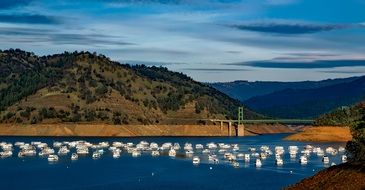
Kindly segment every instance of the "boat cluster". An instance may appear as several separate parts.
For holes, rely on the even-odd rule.
[[[77,160],[82,155],[87,155],[91,154],[93,159],[98,159],[109,150],[113,158],[119,158],[122,152],[128,153],[133,157],[137,157],[143,154],[150,154],[155,157],[162,154],[172,157],[177,156],[191,158],[194,165],[200,164],[201,158],[207,158],[209,163],[213,163],[217,164],[221,161],[227,161],[235,167],[240,167],[239,160],[243,160],[246,164],[253,160],[256,167],[261,167],[264,160],[271,156],[275,156],[275,164],[278,166],[284,166],[284,161],[283,156],[287,150],[282,146],[276,146],[272,149],[268,146],[262,146],[258,148],[253,147],[249,147],[247,151],[240,151],[240,147],[236,144],[217,143],[197,144],[186,143],[181,147],[179,143],[175,143],[167,142],[160,145],[154,142],[149,143],[144,140],[136,144],[131,142],[125,143],[116,141],[111,143],[107,142],[92,143],[85,141],[73,141],[71,142],[66,141],[62,142],[54,142],[51,146],[43,142],[33,142],[29,143],[21,142],[10,143],[0,142],[0,157],[4,158],[13,156],[14,146],[19,148],[18,157],[23,157],[39,155],[43,157],[47,157],[48,161],[53,162],[58,161],[60,156],[70,156],[70,160]],[[340,147],[338,149],[331,147],[324,148],[307,145],[301,150],[296,146],[290,146],[287,148],[290,159],[295,160],[299,154],[299,162],[303,165],[307,164],[310,156],[314,154],[322,158],[323,164],[329,164],[330,160],[327,155],[335,155],[342,153],[341,158],[343,163],[348,160],[344,153],[346,148]],[[333,161],[331,165],[335,164]]]

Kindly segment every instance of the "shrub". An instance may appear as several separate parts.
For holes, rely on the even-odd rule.
[[[352,140],[347,143],[346,148],[348,152],[348,156],[350,160],[350,161],[357,162],[355,161],[365,162],[365,108],[364,106],[361,110],[362,117],[351,127],[352,136]]]

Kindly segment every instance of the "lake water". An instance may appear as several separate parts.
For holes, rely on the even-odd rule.
[[[243,160],[239,160],[240,168],[235,168],[227,161],[221,160],[219,164],[210,164],[206,158],[200,154],[202,160],[200,164],[196,166],[192,164],[191,158],[181,157],[171,158],[165,154],[158,157],[152,157],[149,151],[136,158],[125,152],[122,153],[120,158],[114,159],[108,150],[100,159],[94,160],[91,155],[82,157],[75,161],[70,161],[70,154],[61,157],[57,163],[49,163],[46,157],[38,157],[40,156],[17,158],[17,147],[12,157],[0,159],[0,189],[8,190],[15,189],[88,189],[92,190],[107,189],[176,189],[211,189],[279,189],[312,175],[326,167],[321,161],[321,157],[311,154],[307,166],[302,166],[298,161],[300,154],[299,152],[296,160],[290,160],[287,148],[291,145],[297,145],[301,149],[307,144],[323,147],[331,146],[335,148],[346,145],[342,143],[306,143],[281,140],[287,135],[281,134],[278,135],[267,135],[251,137],[211,137],[207,138],[187,137],[164,137],[142,138],[48,138],[26,137],[0,137],[0,141],[11,142],[22,141],[26,142],[39,141],[50,143],[57,141],[63,141],[86,140],[90,142],[112,141],[132,142],[137,143],[143,140],[150,142],[156,142],[160,145],[165,142],[179,142],[183,149],[184,143],[189,142],[194,145],[198,143],[205,144],[209,142],[239,144],[240,152],[248,153],[248,147],[255,147],[259,150],[260,146],[267,145],[273,150],[275,146],[285,146],[284,165],[278,168],[275,164],[275,156],[271,156],[264,160],[261,168],[256,168],[254,164],[255,160],[251,158],[250,164],[245,164]],[[341,163],[340,154],[333,156],[329,156],[330,162]]]

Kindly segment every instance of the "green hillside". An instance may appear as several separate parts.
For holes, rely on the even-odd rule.
[[[105,56],[87,52],[78,52],[58,54],[41,57],[25,51],[11,50],[0,51],[0,97],[1,123],[34,123],[89,122],[123,124],[173,124],[205,122],[198,119],[211,118],[235,118],[237,107],[241,105],[239,101],[235,100],[220,92],[208,86],[195,81],[181,73],[172,72],[162,67],[147,67],[142,65],[132,66],[112,61]],[[246,118],[256,118],[261,116],[246,109]]]

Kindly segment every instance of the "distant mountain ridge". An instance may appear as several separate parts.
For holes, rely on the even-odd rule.
[[[290,82],[268,81],[257,81],[253,82],[245,81],[221,82],[215,83],[208,83],[208,84],[222,92],[223,92],[230,96],[243,102],[251,98],[256,96],[260,96],[287,89],[310,89],[323,87],[346,82],[350,82],[360,77],[352,77],[348,78],[330,79],[318,81],[310,81]]]
[[[365,96],[365,75],[354,80],[328,86],[318,88],[306,89],[287,89],[261,96],[253,97],[243,102],[250,108],[261,113],[276,117],[285,118],[315,118],[336,108],[343,106],[350,106],[364,100]]]
[[[319,81],[285,82],[259,82],[237,81],[225,83],[211,83],[210,85],[234,98],[238,99],[251,109],[257,112],[270,116],[280,118],[315,118],[336,108],[342,106],[349,106],[359,102],[365,98],[365,76],[361,77],[355,77],[335,79],[330,79]]]

